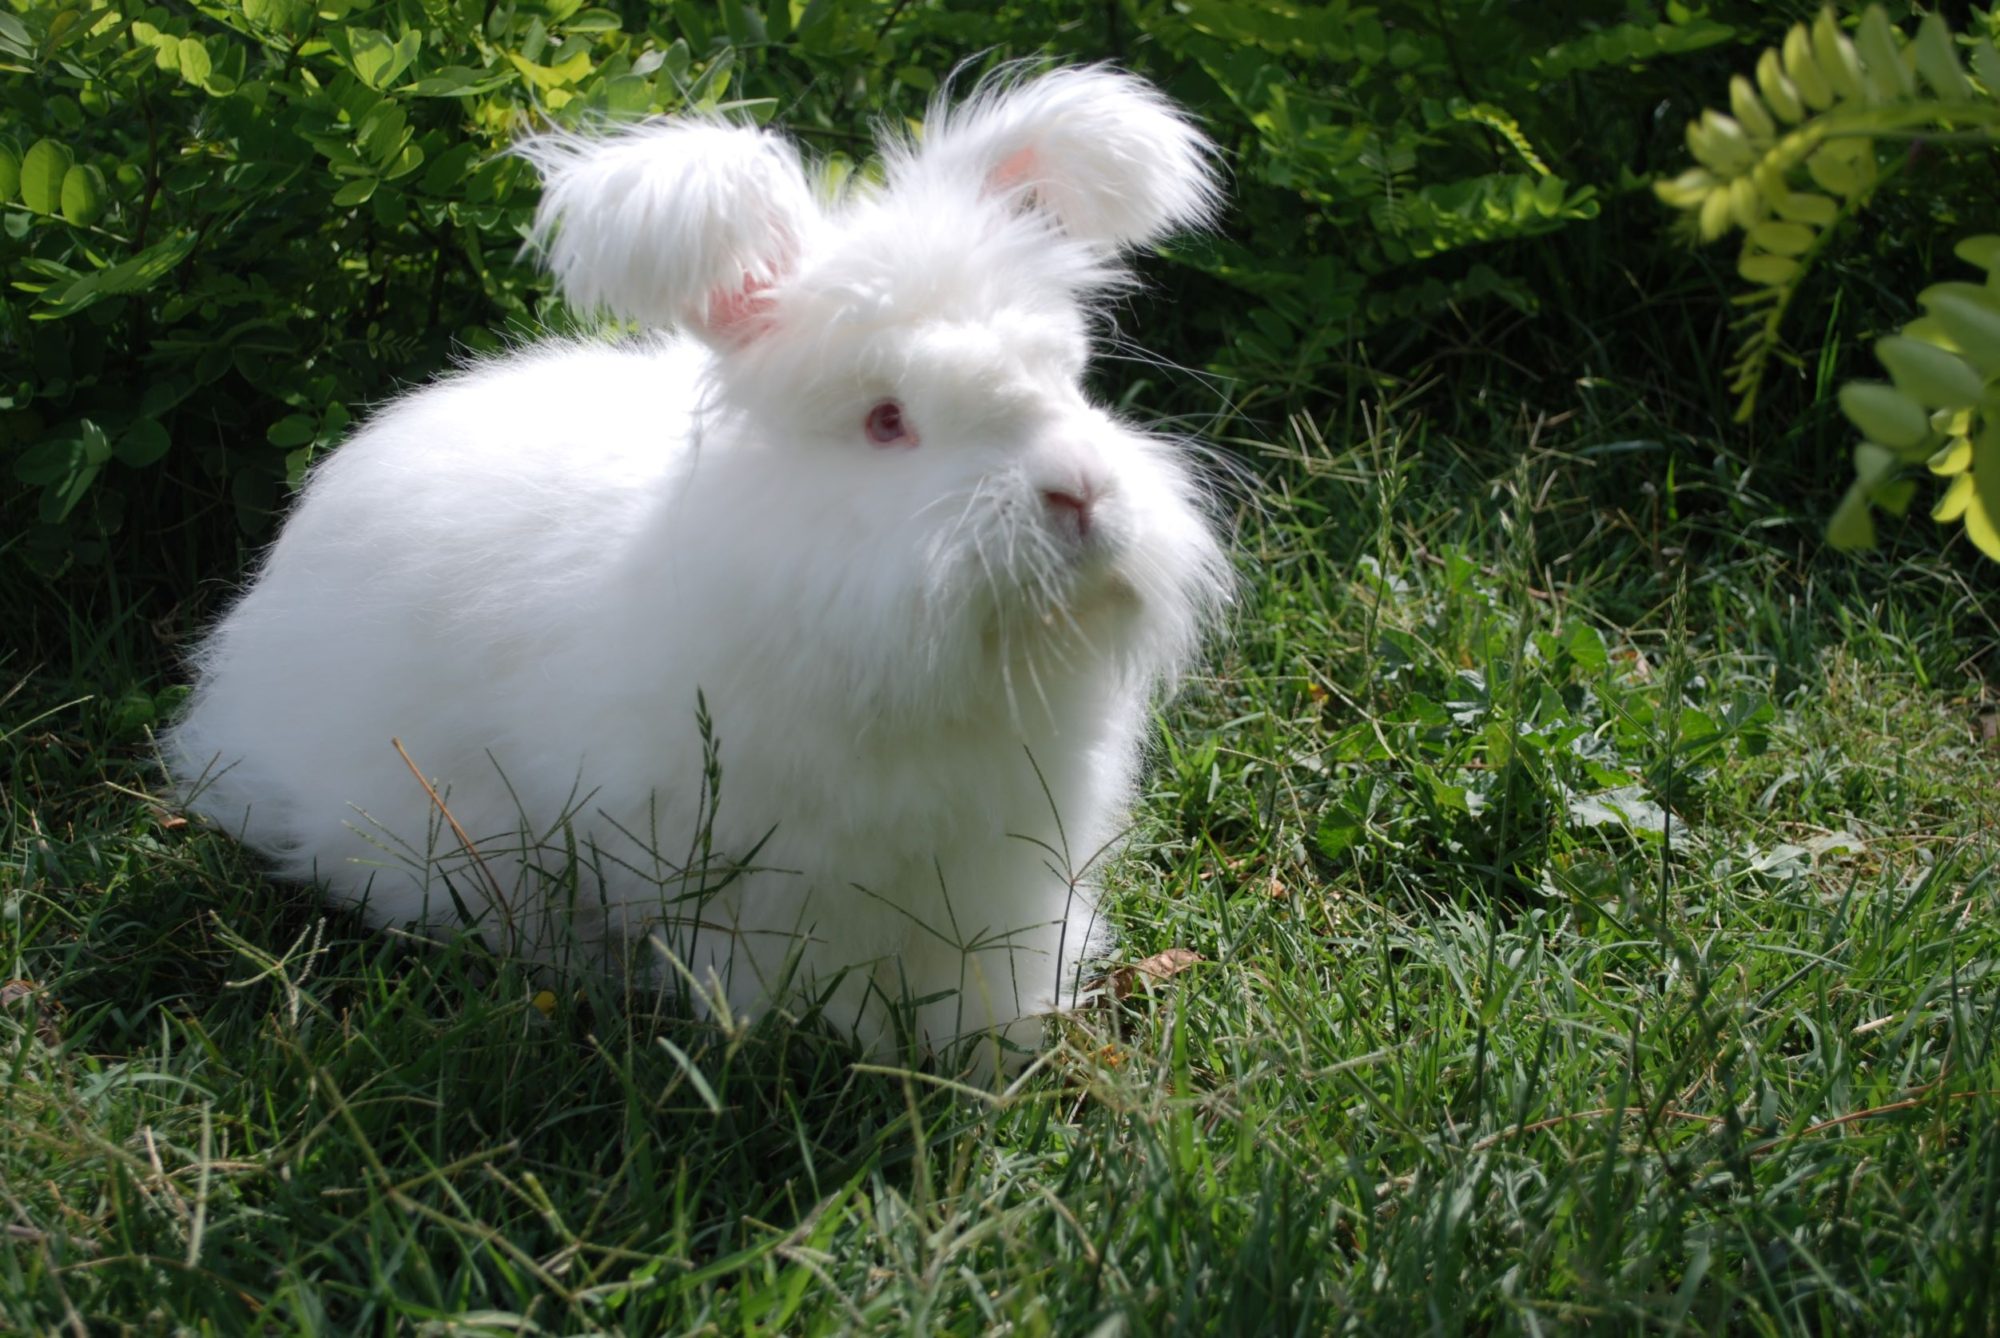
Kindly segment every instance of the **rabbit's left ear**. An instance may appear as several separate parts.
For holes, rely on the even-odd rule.
[[[553,133],[524,141],[514,149],[538,167],[546,183],[530,237],[571,305],[655,326],[685,329],[724,347],[746,344],[764,329],[765,292],[793,272],[804,236],[816,225],[820,214],[797,153],[787,141],[752,127],[696,117],[638,125],[600,137]]]
[[[1028,78],[1001,77],[989,80],[957,109],[936,105],[926,119],[921,145],[890,167],[891,187],[940,179],[994,194],[1012,194],[1052,215],[1065,232],[1080,240],[1122,250],[1152,243],[1181,228],[1204,225],[1214,217],[1220,201],[1212,144],[1172,102],[1141,78],[1105,67],[1062,68]]]

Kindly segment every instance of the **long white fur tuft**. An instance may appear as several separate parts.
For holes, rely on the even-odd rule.
[[[1214,219],[1222,200],[1211,141],[1161,93],[1135,76],[1102,66],[1062,68],[1035,73],[1017,64],[985,79],[964,102],[953,108],[942,94],[925,119],[922,143],[898,156],[889,169],[892,187],[919,187],[928,182],[995,193],[1016,192],[1054,216],[1066,233],[1081,241],[1120,249],[1149,245],[1180,229],[1203,226]]]
[[[704,331],[717,307],[731,308],[735,299],[781,280],[819,214],[795,148],[783,138],[752,127],[699,120],[672,120],[623,129],[602,138],[555,132],[525,140],[515,150],[536,165],[546,183],[530,238],[571,306],[656,326]]]

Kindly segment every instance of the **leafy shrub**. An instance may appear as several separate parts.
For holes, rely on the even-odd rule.
[[[1239,408],[1269,426],[1294,411],[1323,416],[1352,398],[1356,338],[1379,335],[1366,360],[1394,378],[1433,354],[1432,318],[1468,305],[1503,303],[1524,311],[1574,299],[1576,278],[1542,257],[1531,274],[1519,245],[1592,220],[1608,201],[1641,193],[1657,153],[1659,100],[1677,96],[1683,66],[1769,22],[1761,5],[1497,7],[1484,0],[1392,0],[1370,7],[1261,0],[1126,0],[1083,9],[1049,0],[794,0],[583,7],[582,0],[230,0],[189,8],[113,9],[106,0],[18,0],[0,23],[0,190],[0,259],[14,283],[0,298],[0,451],[27,552],[42,569],[101,558],[131,512],[143,534],[182,533],[203,569],[233,564],[237,531],[261,535],[290,481],[369,404],[446,366],[457,351],[486,352],[560,319],[518,251],[536,187],[505,147],[526,125],[722,106],[782,123],[838,164],[870,116],[915,116],[957,62],[1023,56],[1122,60],[1200,112],[1224,147],[1236,177],[1226,235],[1188,244],[1156,274],[1171,299],[1149,309],[1145,342],[1171,360],[1221,372]],[[1618,265],[1666,250],[1651,233],[1615,238]],[[1157,407],[1207,408],[1188,392]]]
[[[1688,125],[1688,144],[1699,165],[1657,188],[1663,201],[1690,212],[1704,240],[1743,231],[1738,273],[1756,287],[1744,298],[1746,331],[1732,372],[1743,419],[1751,415],[1768,366],[1781,352],[1780,327],[1793,299],[1843,222],[1860,213],[1900,169],[1913,136],[1941,131],[1992,145],[2000,135],[2000,51],[1983,35],[1963,39],[1970,76],[1944,19],[1928,13],[1908,38],[1871,5],[1849,37],[1829,8],[1810,25],[1797,24],[1757,62],[1755,83],[1739,74],[1731,83],[1731,115],[1710,109]],[[1955,247],[1959,257],[1984,271],[1984,283],[1941,282],[1917,298],[1926,314],[1873,346],[1893,382],[1851,382],[1840,391],[1841,407],[1867,438],[1854,449],[1856,479],[1830,522],[1829,537],[1843,547],[1874,544],[1873,506],[1901,515],[1916,493],[1906,468],[1922,464],[1953,481],[1932,513],[1939,522],[1963,521],[1967,534],[1985,555],[2000,561],[2000,405],[1989,386],[2000,369],[2000,237],[1975,235]]]
[[[534,307],[525,272],[510,263],[531,196],[523,164],[496,154],[531,101],[643,109],[679,101],[674,78],[693,76],[710,97],[726,85],[727,67],[699,68],[685,49],[642,66],[639,46],[606,11],[498,9],[482,24],[477,5],[437,9],[435,28],[396,24],[399,9],[255,0],[200,12],[35,6],[0,26],[7,53],[39,73],[7,85],[7,120],[24,144],[5,146],[0,163],[19,162],[18,207],[7,214],[10,272],[19,276],[7,303],[6,427],[16,479],[39,489],[40,537],[53,557],[66,536],[110,533],[143,477],[167,469],[197,498],[227,500],[246,529],[261,529],[283,482],[341,434],[360,405],[384,390],[385,374],[421,374],[443,363],[454,340],[482,349]]]
[[[1209,274],[1260,302],[1231,331],[1221,366],[1239,384],[1244,404],[1291,409],[1346,393],[1345,345],[1386,327],[1423,353],[1422,319],[1453,304],[1497,300],[1531,311],[1544,297],[1500,247],[1598,217],[1604,198],[1642,186],[1649,112],[1660,85],[1635,74],[1733,39],[1736,29],[1675,4],[1662,13],[1619,3],[1502,7],[1471,0],[1394,0],[1375,6],[1286,4],[1279,0],[1176,0],[1139,5],[1145,30],[1214,91],[1201,104],[1231,137],[1238,196],[1228,239],[1189,258]]]

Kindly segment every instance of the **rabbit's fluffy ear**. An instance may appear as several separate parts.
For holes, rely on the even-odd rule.
[[[723,343],[755,338],[766,306],[759,295],[793,269],[803,237],[819,214],[797,153],[787,141],[752,127],[697,120],[675,120],[632,127],[598,138],[558,132],[526,140],[515,150],[535,164],[545,183],[530,238],[571,306],[657,326],[683,328]]]
[[[1069,236],[1117,249],[1154,243],[1177,229],[1205,224],[1213,218],[1220,200],[1211,142],[1166,98],[1145,80],[1105,67],[1077,67],[1023,77],[1013,69],[987,80],[958,108],[935,105],[926,119],[921,146],[891,167],[892,182],[953,179],[989,193],[1012,193],[1051,214]]]

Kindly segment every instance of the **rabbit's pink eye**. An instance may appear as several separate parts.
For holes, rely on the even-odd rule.
[[[917,438],[905,420],[902,406],[894,400],[885,400],[873,405],[865,419],[865,431],[870,442],[879,447],[893,447],[910,448],[917,445]]]

